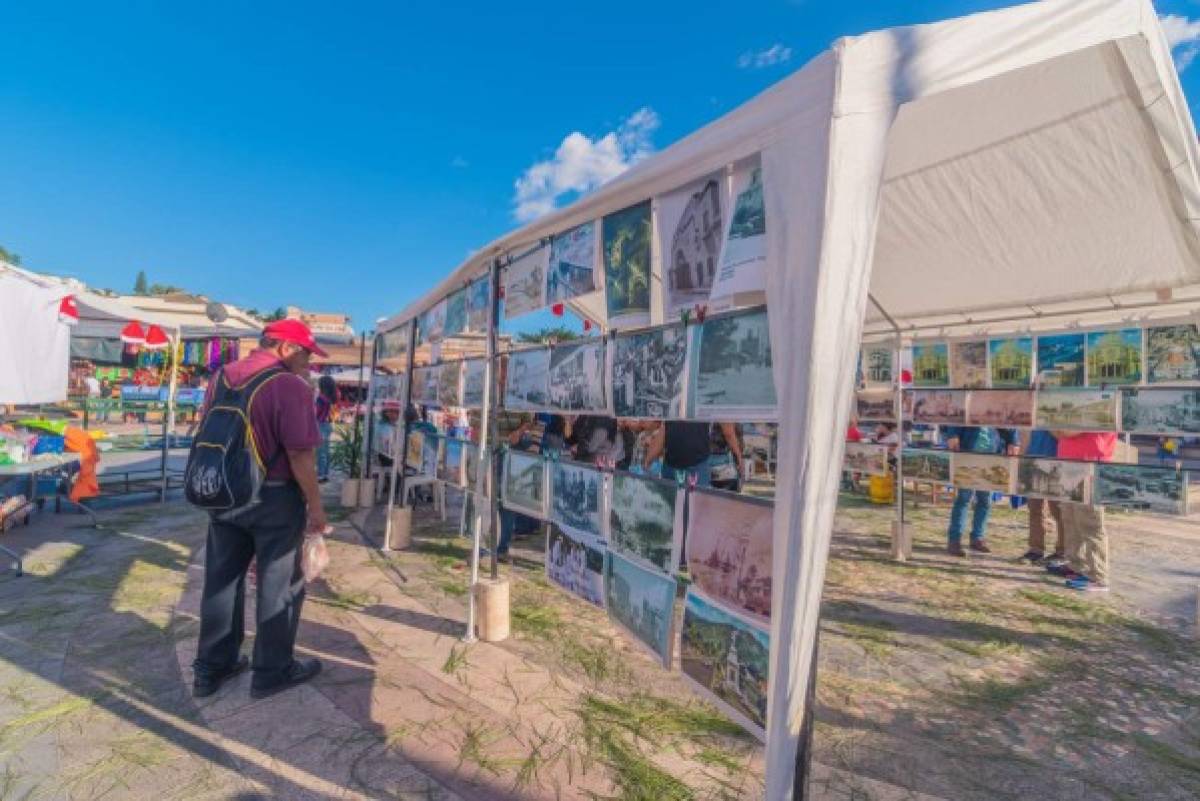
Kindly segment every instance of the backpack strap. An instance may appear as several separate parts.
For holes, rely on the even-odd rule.
[[[287,370],[282,367],[269,367],[257,373],[240,386],[232,389],[244,394],[245,400],[244,410],[248,442],[254,458],[265,475],[268,470],[275,465],[284,450],[282,446],[278,446],[275,452],[267,462],[263,462],[254,434],[251,418],[252,405],[258,392],[268,383],[278,377],[287,374]]]

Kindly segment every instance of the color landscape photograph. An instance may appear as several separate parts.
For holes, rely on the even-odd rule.
[[[709,596],[754,615],[770,618],[772,574],[773,510],[772,505],[731,494],[695,491],[689,494],[686,552],[688,569],[696,586]]]
[[[776,418],[777,413],[767,312],[760,310],[747,313],[734,314],[706,320],[700,330],[694,405],[696,418],[745,421]]]
[[[955,486],[1008,494],[1013,494],[1016,477],[1017,458],[997,455],[957,452],[952,455],[952,482]]]
[[[912,386],[917,387],[946,387],[950,385],[949,345],[945,342],[914,344],[912,348],[913,365],[912,374]]]
[[[1122,385],[1139,383],[1142,376],[1142,331],[1139,327],[1119,330],[1091,332],[1087,334],[1087,380],[1089,386]]]
[[[1196,324],[1182,324],[1171,326],[1149,327],[1146,332],[1147,383],[1200,382],[1200,327]]]
[[[1083,387],[1086,382],[1086,336],[1081,333],[1069,334],[1045,335],[1037,337],[1038,386],[1043,387]]]
[[[986,341],[968,341],[966,342],[951,342],[950,347],[950,369],[951,385],[957,388],[975,389],[988,387],[990,380],[990,374],[988,368],[988,346]]]
[[[658,571],[642,567],[614,552],[607,551],[604,574],[606,604],[610,617],[656,655],[666,669],[670,669],[672,660],[672,628],[676,590],[676,580]]]
[[[989,361],[991,376],[991,386],[995,388],[1017,388],[1028,387],[1032,384],[1033,360],[1033,341],[1031,337],[989,339]]]
[[[1098,389],[1062,389],[1042,389],[1036,393],[1036,423],[1039,428],[1052,429],[1058,428],[1085,431],[1113,431],[1117,429],[1119,396],[1115,391]]]
[[[1088,503],[1090,499],[1090,487],[1093,471],[1093,465],[1088,463],[1064,461],[1040,458],[1021,458],[1018,469],[1016,490],[1017,494],[1029,497],[1077,503]]]
[[[631,555],[653,565],[664,572],[673,573],[678,563],[678,550],[682,532],[681,507],[677,502],[680,490],[674,482],[620,472],[612,475],[612,500],[609,512],[609,538],[612,548],[624,554]]]

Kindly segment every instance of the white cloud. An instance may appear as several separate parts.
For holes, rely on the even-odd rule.
[[[568,134],[559,145],[552,158],[532,164],[515,182],[514,215],[518,221],[527,222],[554,210],[564,195],[586,193],[613,179],[653,152],[652,136],[661,124],[657,113],[644,106],[622,121],[616,130],[594,139],[578,131]]]
[[[1181,15],[1173,14],[1163,14],[1158,17],[1172,51],[1178,72],[1184,72],[1200,52],[1200,19],[1193,20]]]
[[[469,162],[461,155],[455,155],[450,162],[450,166],[457,169],[464,169],[469,166]]]
[[[792,48],[777,43],[768,48],[757,51],[747,51],[740,56],[737,62],[738,67],[744,69],[758,69],[788,62],[792,55]]]

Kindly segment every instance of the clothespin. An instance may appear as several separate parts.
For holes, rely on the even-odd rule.
[[[707,306],[702,304],[696,304],[695,308],[696,318],[698,323],[703,324],[706,318],[707,312]]]
[[[680,319],[682,324],[686,326],[690,323],[691,315],[691,310],[687,309],[682,309],[680,312]]]

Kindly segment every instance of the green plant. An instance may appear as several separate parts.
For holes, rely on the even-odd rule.
[[[335,424],[331,435],[330,452],[330,464],[333,469],[344,473],[351,478],[360,478],[362,470],[362,460],[356,452],[355,440],[352,427],[347,425]]]

